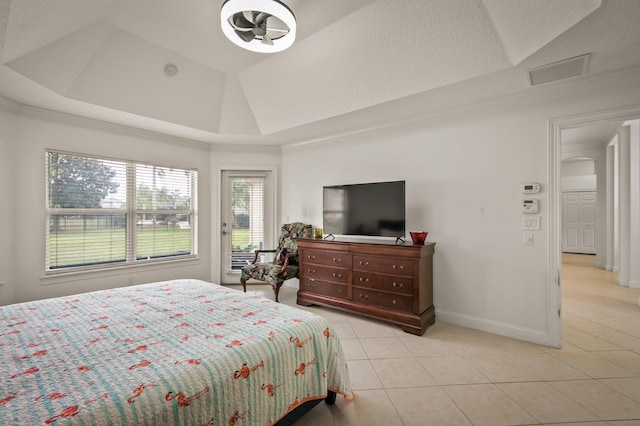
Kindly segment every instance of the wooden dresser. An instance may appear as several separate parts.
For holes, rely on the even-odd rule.
[[[319,305],[331,307],[399,325],[406,332],[418,335],[424,334],[426,328],[435,322],[435,312],[433,304],[433,296],[432,261],[435,244],[427,242],[423,245],[414,245],[409,242],[401,245],[383,242],[360,242],[339,240],[298,239],[300,288],[297,295],[297,303],[304,306]]]

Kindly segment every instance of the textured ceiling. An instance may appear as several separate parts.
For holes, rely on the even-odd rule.
[[[0,96],[26,104],[214,143],[285,143],[350,130],[349,126],[365,126],[425,113],[437,99],[451,106],[529,90],[525,70],[590,52],[590,76],[640,66],[640,0],[616,0],[284,0],[297,16],[298,38],[290,49],[273,55],[248,52],[227,41],[220,30],[219,15],[222,0],[135,0],[3,0],[0,5]],[[163,69],[168,62],[178,66],[178,74],[168,78]]]

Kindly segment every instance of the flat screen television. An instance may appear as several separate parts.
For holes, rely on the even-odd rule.
[[[327,234],[340,235],[386,237],[405,238],[405,181],[393,181],[391,182],[382,182],[327,186],[323,187],[323,232]]]

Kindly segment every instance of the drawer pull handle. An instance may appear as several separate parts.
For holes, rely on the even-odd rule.
[[[309,278],[310,281],[313,282],[316,280],[313,278]]]
[[[361,266],[368,266],[369,262],[367,261],[361,261],[359,262]]]
[[[338,293],[342,293],[342,289],[340,287],[338,290]]]
[[[395,299],[392,301],[392,305],[393,303],[394,305],[398,303],[397,302]]]
[[[341,262],[341,258],[333,258],[333,260],[335,263],[339,263]]]
[[[310,269],[307,271],[311,274],[315,274],[317,272],[314,270]],[[395,283],[394,284],[395,286]]]
[[[402,289],[403,287],[403,283],[397,284],[399,283],[393,282],[393,284],[392,284],[394,288]]]
[[[399,265],[399,266],[394,264],[393,267],[394,270],[403,270],[404,268],[404,266],[403,265]]]
[[[307,258],[311,260],[315,260],[315,255],[307,255]]]
[[[363,279],[363,277],[360,277],[359,280],[362,283],[367,283],[369,282],[369,278]]]
[[[368,299],[368,294],[366,295],[360,294],[359,297],[365,301],[369,300]]]
[[[310,284],[309,282],[308,287],[312,289],[315,288],[315,285],[311,283]]]
[[[333,277],[336,278],[341,278],[341,273],[333,273]]]

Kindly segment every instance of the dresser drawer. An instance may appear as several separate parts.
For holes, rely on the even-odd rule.
[[[317,280],[333,282],[346,285],[348,283],[349,269],[319,265],[303,262],[300,271],[301,277],[303,277]]]
[[[411,312],[413,308],[413,297],[399,294],[392,294],[375,291],[365,288],[355,287],[353,289],[353,298],[355,302],[365,305],[372,306],[401,311]]]
[[[353,285],[356,286],[385,291],[393,293],[412,295],[413,291],[413,281],[412,277],[383,275],[367,272],[353,270]]]
[[[351,268],[351,255],[340,252],[321,251],[311,250],[303,250],[301,254],[300,262],[304,263],[305,265],[309,263],[347,268]]]
[[[426,243],[422,246],[406,243],[329,240],[305,238],[298,240],[299,258],[299,287],[297,303],[302,306],[311,306],[316,305],[336,308],[399,325],[403,331],[418,335],[424,334],[426,328],[435,322],[435,309],[433,305],[433,257],[435,243]]]
[[[318,281],[311,278],[302,277],[300,283],[300,290],[312,292],[316,294],[342,299],[347,299],[349,298],[347,285],[330,283],[322,281]]]
[[[411,260],[399,258],[391,258],[361,255],[353,255],[353,268],[354,270],[375,272],[389,274],[408,276],[413,276],[413,264]]]

